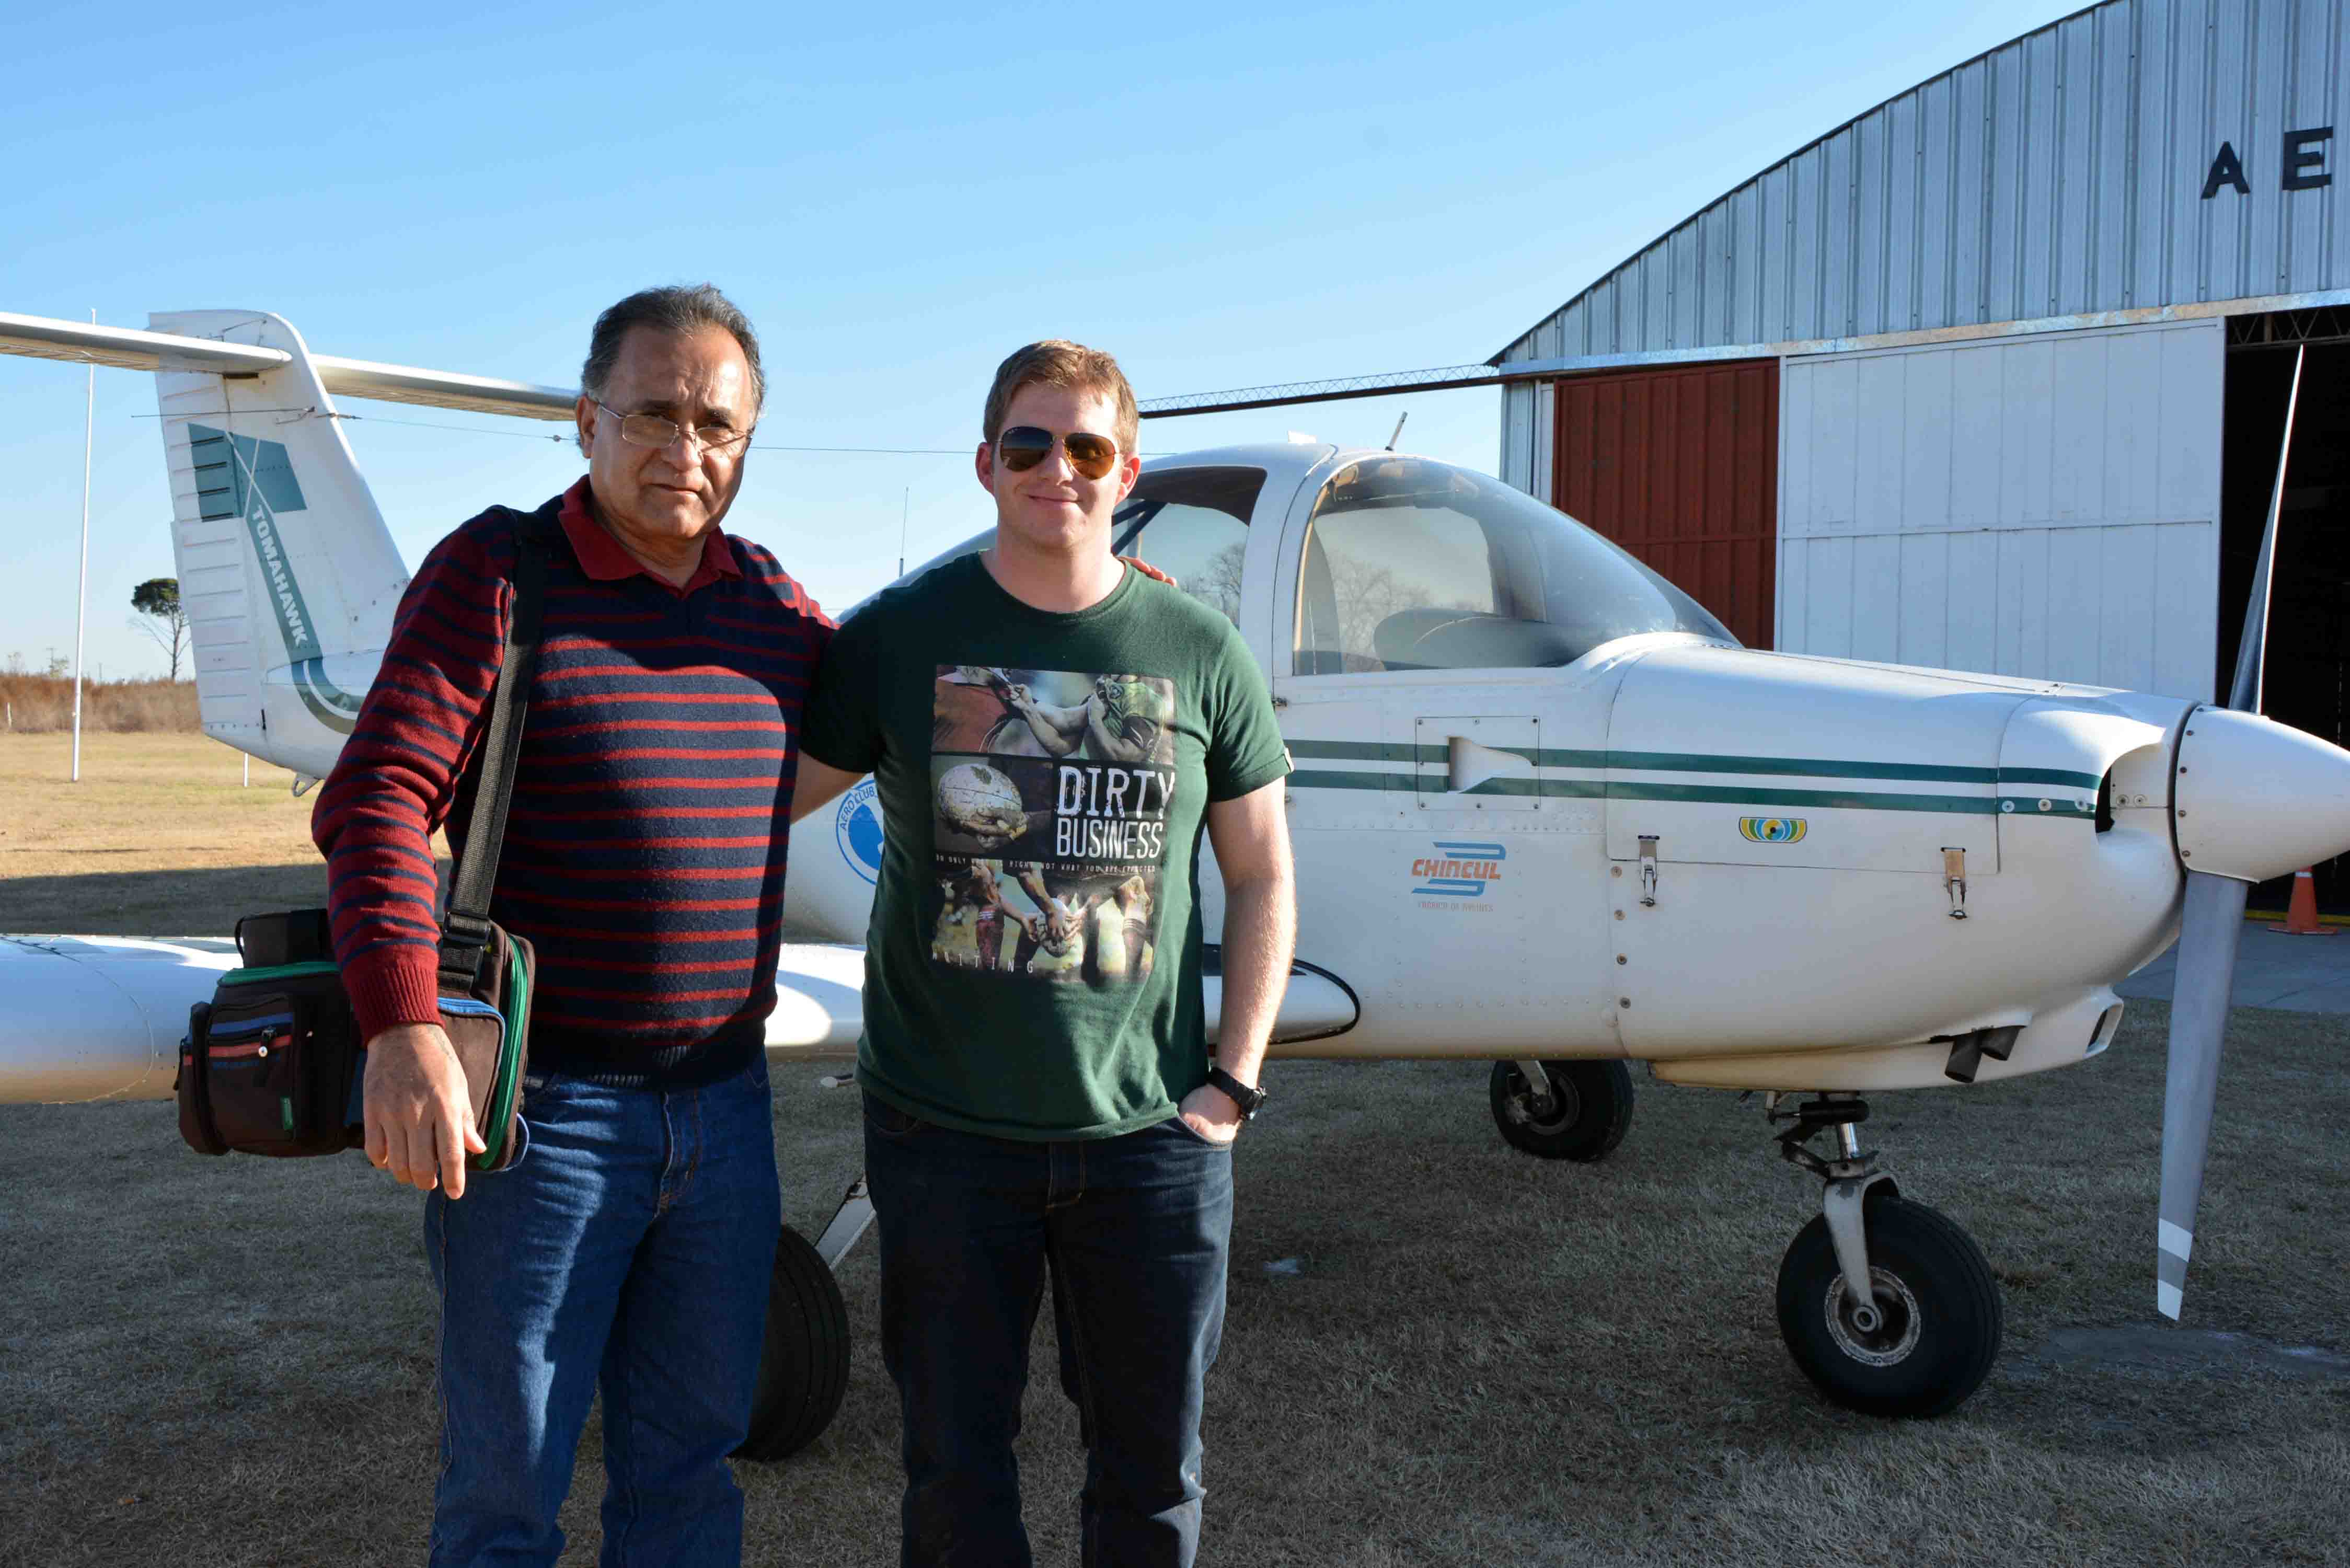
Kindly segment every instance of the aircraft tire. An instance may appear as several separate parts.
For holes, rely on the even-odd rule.
[[[1824,1216],[1815,1218],[1798,1233],[1783,1257],[1777,1281],[1777,1310],[1783,1337],[1795,1363],[1830,1401],[1860,1413],[1891,1417],[1934,1417],[1953,1410],[1981,1386],[1995,1360],[2002,1335],[2002,1304],[1991,1269],[1979,1247],[1959,1225],[1935,1210],[1898,1198],[1870,1195],[1864,1211],[1872,1283],[1885,1317],[1876,1333],[1863,1333],[1850,1319],[1844,1282]]]
[[[836,1417],[846,1390],[850,1355],[847,1310],[836,1279],[810,1242],[786,1224],[781,1232],[772,1281],[763,1348],[748,1434],[734,1454],[738,1458],[765,1462],[782,1460],[811,1443]]]
[[[1518,1149],[1540,1158],[1590,1162],[1602,1158],[1620,1143],[1631,1120],[1634,1097],[1632,1079],[1626,1063],[1618,1060],[1544,1062],[1555,1101],[1552,1116],[1538,1122],[1526,1105],[1524,1075],[1514,1061],[1494,1063],[1489,1088],[1492,1116],[1504,1139]]]

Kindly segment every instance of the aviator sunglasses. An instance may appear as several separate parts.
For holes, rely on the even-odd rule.
[[[1040,427],[1019,426],[1003,429],[996,441],[997,459],[1006,470],[1017,472],[1034,469],[1052,452],[1056,441],[1066,449],[1072,470],[1087,480],[1098,480],[1109,473],[1118,460],[1118,444],[1107,437],[1084,432],[1073,432],[1063,439]]]

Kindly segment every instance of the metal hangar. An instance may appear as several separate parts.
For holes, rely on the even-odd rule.
[[[1564,304],[1489,361],[1503,378],[1503,477],[1616,539],[1700,598],[1751,646],[2066,680],[2209,700],[2232,653],[2283,431],[2293,344],[2309,344],[2282,527],[2268,690],[2272,716],[2341,743],[2350,662],[2343,629],[2350,566],[2342,524],[2350,482],[2350,208],[2337,198],[2349,0],[2106,0],[1964,63],[1863,114],[1734,188]]]

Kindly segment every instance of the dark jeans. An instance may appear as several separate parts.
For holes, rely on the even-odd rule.
[[[581,1432],[599,1385],[604,1399],[603,1563],[732,1568],[741,1558],[742,1499],[725,1459],[746,1432],[781,1214],[764,1055],[740,1075],[700,1088],[667,1091],[612,1088],[552,1074],[526,1078],[523,1116],[529,1143],[519,1162],[498,1175],[472,1174],[461,1200],[434,1192],[426,1199],[426,1245],[443,1308],[438,1364],[443,1417],[432,1551],[433,1568],[553,1564],[566,1543],[556,1516],[569,1487]]]
[[[1089,1461],[1079,1504],[1083,1565],[1190,1565],[1197,1551],[1203,1491],[1199,1436],[1204,1376],[1220,1346],[1232,1201],[1231,1148],[1204,1141],[1177,1118],[1117,1138],[1045,1143],[1011,1141],[951,1131],[907,1116],[866,1096],[866,1164],[880,1242],[883,1358],[900,1392],[906,1473],[900,1562],[910,1568],[1006,1568],[1034,1562],[1021,1514],[1014,1452],[1030,1334],[1050,1274],[1064,1391],[1077,1408]]]

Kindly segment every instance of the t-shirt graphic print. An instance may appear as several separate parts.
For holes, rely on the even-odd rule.
[[[1030,1141],[1116,1137],[1162,1121],[1205,1079],[1204,932],[1195,887],[1210,808],[1277,782],[1288,770],[1282,737],[1258,664],[1235,624],[1169,584],[1129,570],[1107,597],[1077,612],[1039,610],[1004,591],[978,556],[963,556],[882,592],[849,616],[827,649],[801,736],[804,753],[837,769],[872,772],[885,829],[868,931],[858,1083],[866,1094],[924,1122],[962,1132]]]
[[[960,665],[936,668],[931,763],[933,868],[943,899],[930,947],[933,964],[1044,981],[1130,985],[1149,978],[1156,961],[1155,916],[1166,853],[1168,811],[1177,786],[1174,683],[1164,677]]]

